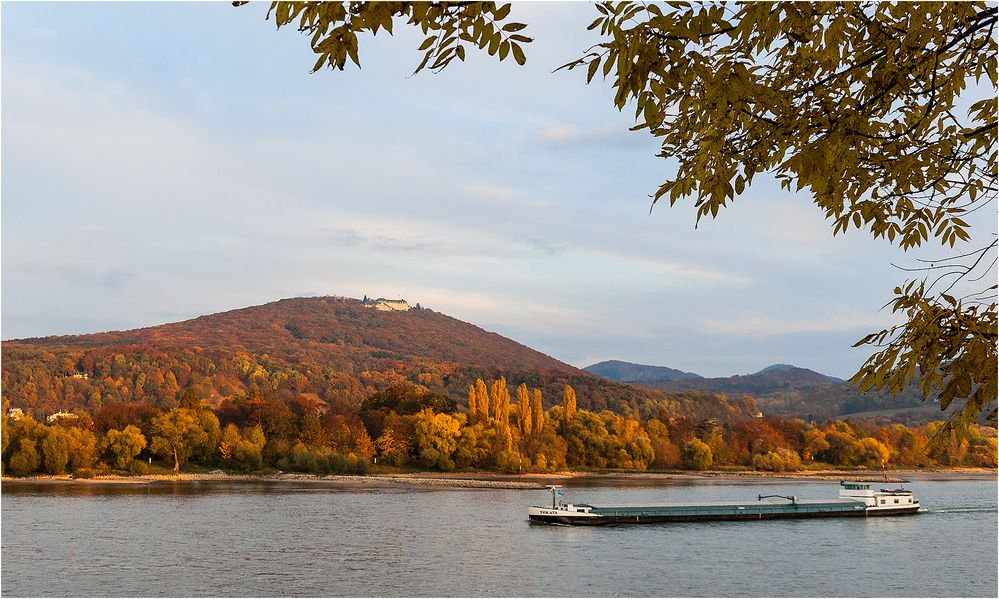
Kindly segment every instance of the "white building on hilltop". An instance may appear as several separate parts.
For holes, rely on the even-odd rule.
[[[367,307],[380,311],[407,311],[411,309],[411,306],[403,299],[388,299],[384,298],[370,299],[365,298],[363,304]]]
[[[74,420],[78,418],[78,415],[73,413],[64,411],[60,411],[46,417],[46,422],[50,424],[56,421],[64,419],[70,420]]]

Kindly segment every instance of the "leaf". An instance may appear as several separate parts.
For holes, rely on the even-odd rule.
[[[511,48],[515,61],[520,65],[524,65],[526,62],[526,57],[523,51],[519,45],[515,43],[511,43]]]
[[[597,71],[600,63],[599,59],[593,59],[589,64],[587,70],[587,75],[586,79],[587,83],[590,83]]]
[[[508,3],[509,4],[504,5],[494,12],[494,18],[496,21],[500,21],[504,19],[509,15],[512,5]]]
[[[420,51],[424,51],[430,48],[438,38],[435,36],[428,36],[424,41],[418,49]]]

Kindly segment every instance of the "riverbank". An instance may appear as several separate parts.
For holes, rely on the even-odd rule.
[[[286,473],[261,475],[214,473],[190,473],[125,476],[110,475],[91,478],[74,478],[67,476],[2,477],[2,484],[37,483],[64,484],[114,484],[137,485],[172,482],[225,482],[310,483],[343,486],[407,485],[419,487],[534,489],[542,489],[549,484],[577,485],[590,483],[607,484],[654,484],[660,481],[758,480],[775,480],[837,481],[846,479],[875,482],[908,482],[912,476],[942,479],[997,478],[997,469],[977,468],[951,468],[947,469],[897,470],[888,472],[827,470],[773,473],[762,471],[639,472],[563,472],[551,474],[455,473],[430,472],[357,475],[321,475]]]

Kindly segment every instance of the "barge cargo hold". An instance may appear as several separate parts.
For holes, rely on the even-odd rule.
[[[552,506],[532,506],[529,510],[530,521],[553,524],[592,525],[730,520],[757,520],[838,517],[865,517],[915,514],[920,507],[912,492],[904,489],[873,491],[867,483],[841,482],[840,498],[828,500],[801,500],[793,496],[758,496],[757,500],[743,503],[725,502],[710,502],[683,504],[602,506],[566,503],[559,485],[550,487],[553,499]],[[783,501],[763,501],[775,498],[783,499]]]

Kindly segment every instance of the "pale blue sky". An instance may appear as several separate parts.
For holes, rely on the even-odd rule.
[[[551,72],[596,41],[584,28],[594,17],[591,4],[515,4],[512,17],[531,24],[527,67],[474,54],[442,73],[411,76],[421,36],[397,25],[396,35],[362,39],[362,71],[308,73],[314,60],[304,37],[291,30],[276,32],[263,3],[234,8],[229,3],[107,4],[2,4],[2,333],[3,339],[142,327],[299,295],[398,296],[495,331],[580,367],[608,358],[663,365],[712,376],[751,372],[776,362],[787,362],[846,378],[866,356],[850,344],[888,321],[880,309],[904,274],[889,265],[914,260],[856,230],[838,238],[808,199],[781,191],[763,178],[718,219],[695,228],[690,205],[649,210],[649,196],[671,171],[671,163],[653,157],[659,145],[646,134],[629,132],[630,118],[614,110],[607,85],[584,86],[582,72]]]

